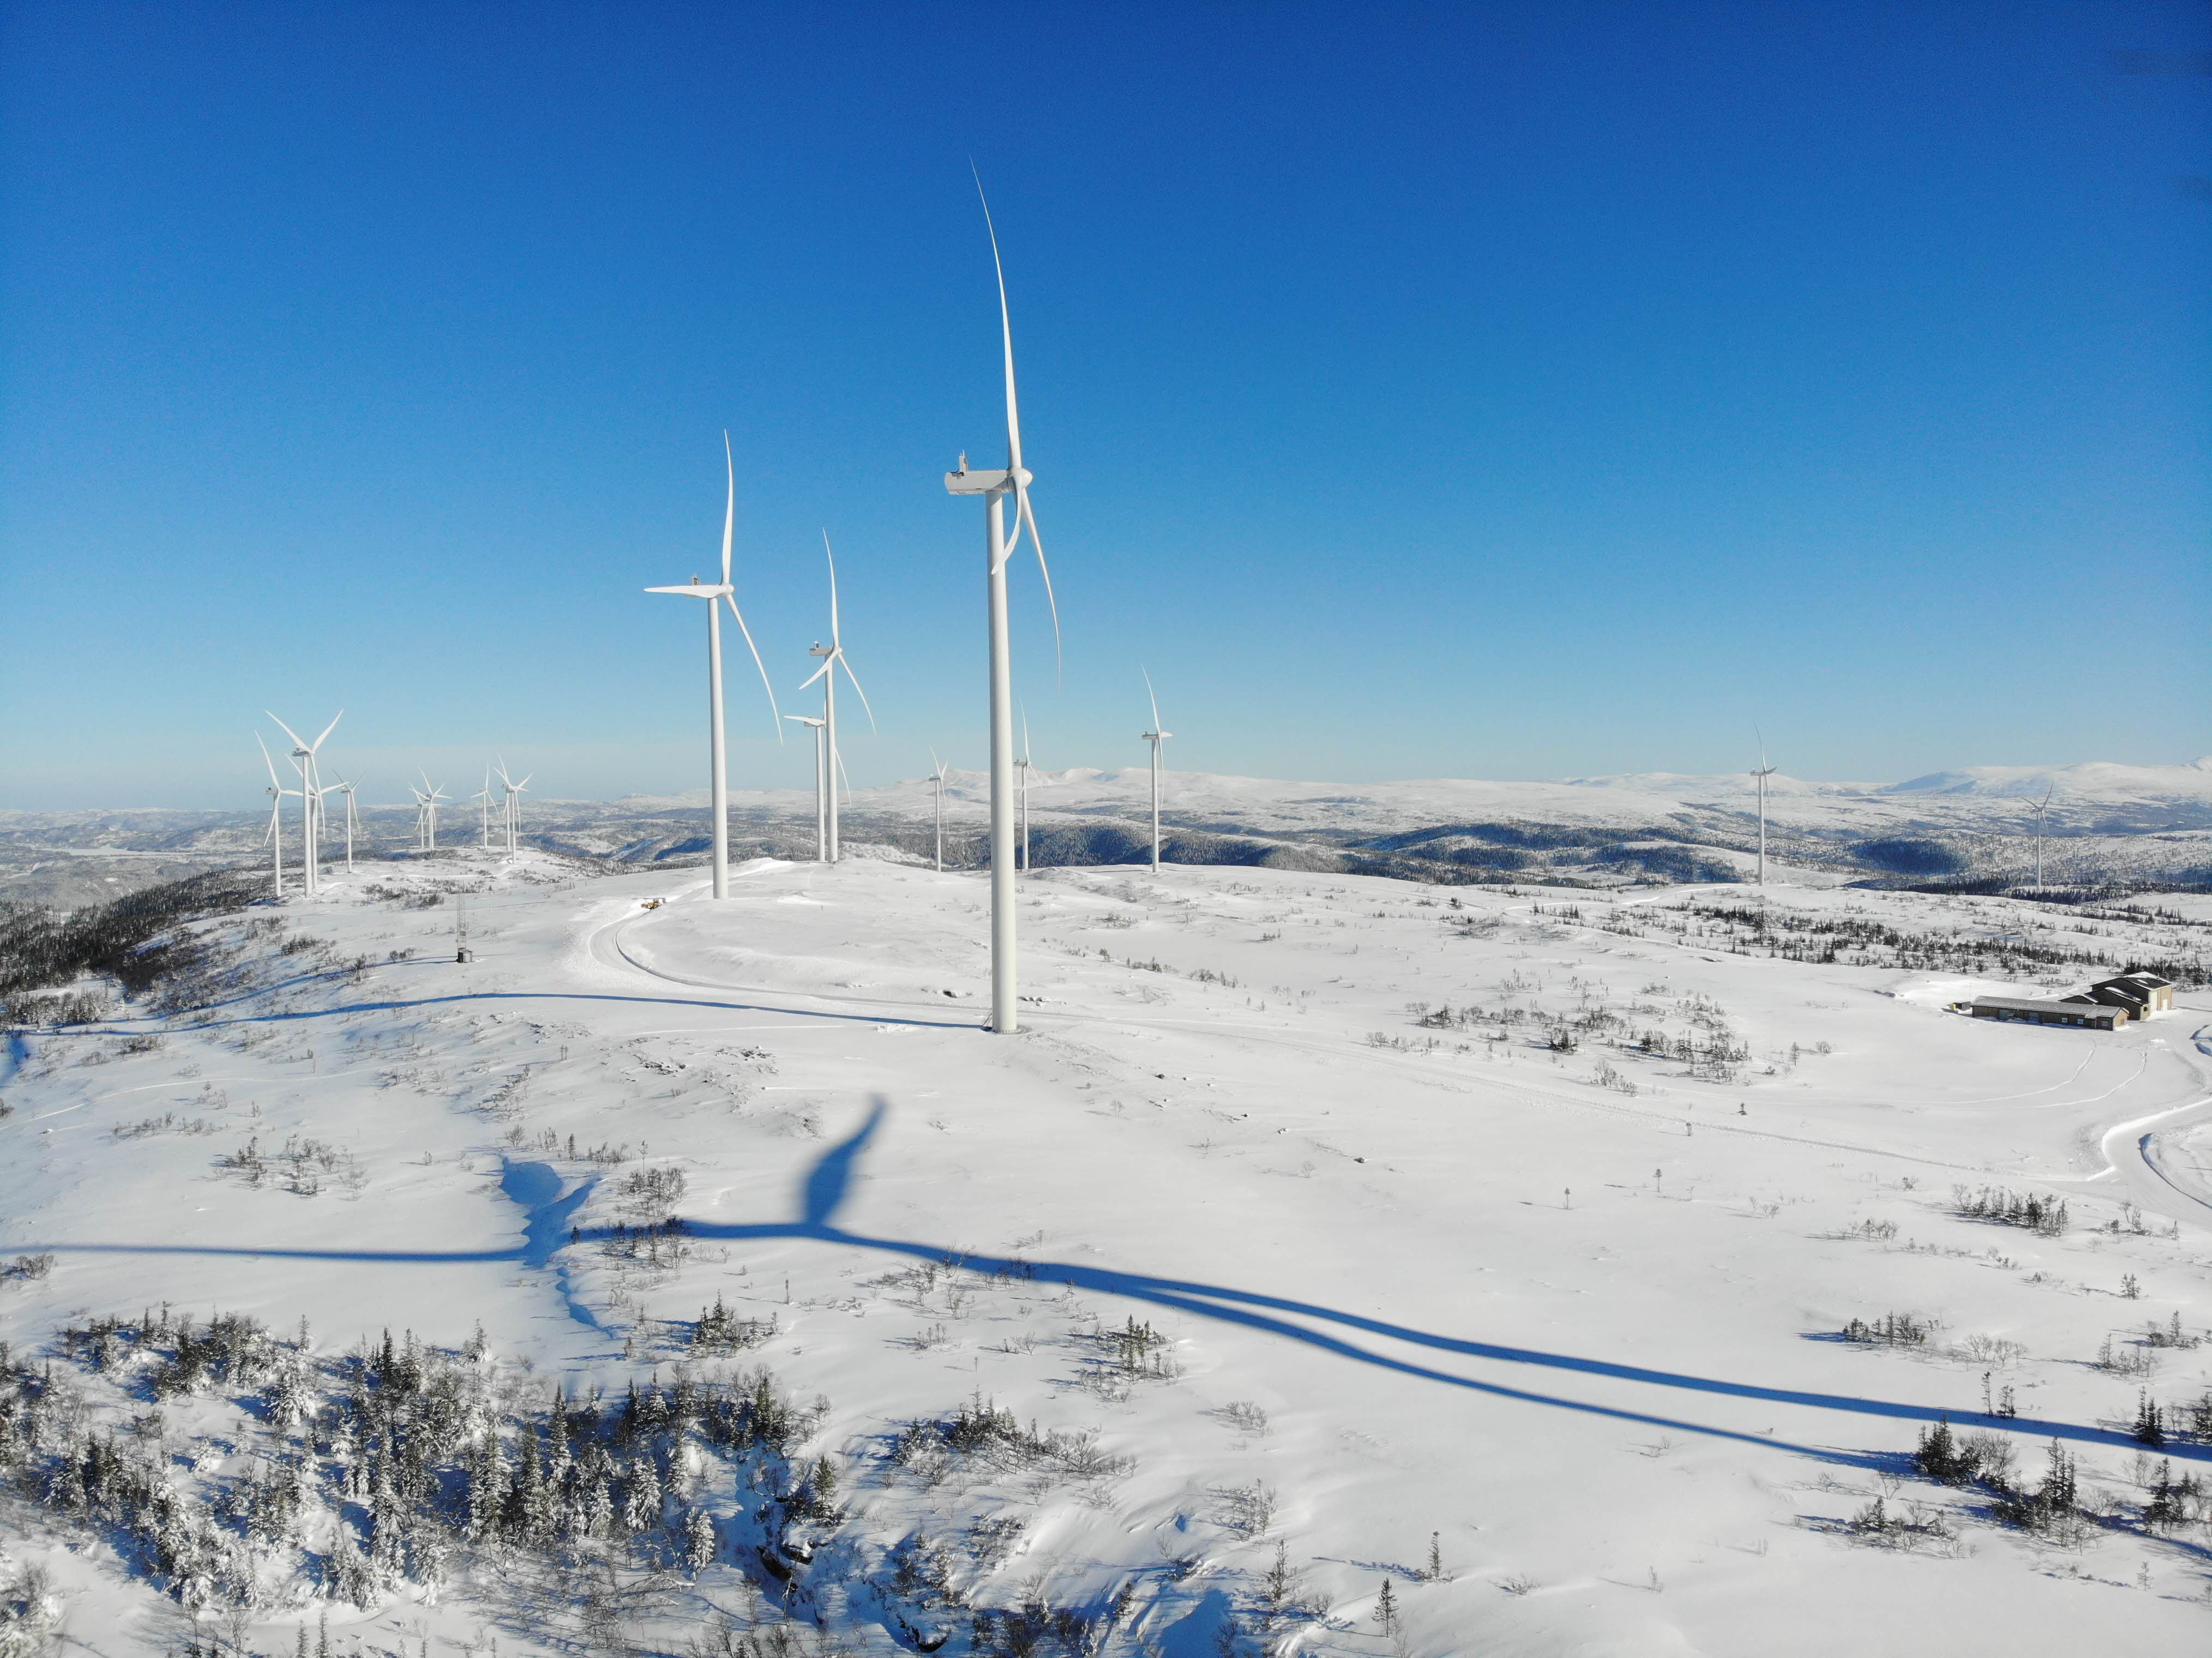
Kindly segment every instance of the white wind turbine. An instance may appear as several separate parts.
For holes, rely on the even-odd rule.
[[[507,861],[514,861],[519,857],[519,803],[530,779],[530,774],[519,781],[512,780],[504,767],[502,757],[497,768],[501,784],[503,800],[503,823],[507,843]]]
[[[489,768],[487,768],[483,788],[468,798],[480,802],[481,817],[481,845],[483,849],[489,849],[491,844],[489,837],[489,807],[491,796]]]
[[[347,870],[349,874],[354,872],[354,841],[357,822],[356,795],[359,780],[341,780],[329,786],[331,790],[342,793],[345,799],[345,829]]]
[[[945,768],[932,749],[933,770],[932,774],[935,797],[935,866],[937,872],[942,872],[944,866],[944,841],[943,821],[944,790],[946,779]]]
[[[1751,774],[1756,783],[1758,793],[1759,845],[1757,872],[1757,884],[1763,888],[1765,876],[1767,847],[1766,812],[1767,779],[1779,769],[1767,762],[1762,736],[1760,739],[1760,767]]]
[[[1157,872],[1161,862],[1161,772],[1163,744],[1172,734],[1163,728],[1148,672],[1139,666],[1144,676],[1152,713],[1152,729],[1139,735],[1152,746],[1152,867]]]
[[[423,776],[424,789],[416,791],[423,825],[423,847],[427,850],[435,850],[439,804],[446,799],[442,785],[431,785],[425,773]]]
[[[826,752],[824,740],[826,720],[814,717],[795,714],[783,717],[786,721],[799,723],[811,729],[815,737],[815,783],[817,841],[817,862],[826,862],[828,859],[830,805],[827,795]]]
[[[2035,850],[2035,887],[2039,891],[2043,886],[2043,847],[2045,816],[2055,791],[2055,778],[2047,784],[2045,797],[2033,809],[2036,820]]]
[[[957,470],[945,476],[949,494],[982,496],[986,504],[987,609],[989,658],[990,824],[992,913],[992,1030],[1006,1035],[1017,1030],[1017,981],[1011,674],[1005,570],[1025,525],[1037,556],[1052,613],[1057,652],[1060,629],[1048,571],[1027,490],[1034,477],[1022,462],[1009,309],[994,228],[983,200],[1000,301],[1009,465],[1003,470],[969,470],[963,452]],[[1015,497],[1016,518],[1012,537],[1005,533],[1005,497],[1011,493]]]
[[[264,743],[257,731],[257,744],[263,752],[270,779],[269,794],[271,799],[271,812],[269,827],[264,840],[273,848],[273,875],[275,896],[281,900],[283,894],[283,871],[281,838],[281,807],[283,796],[302,792],[284,788],[282,785]]]
[[[713,862],[712,892],[717,901],[727,897],[727,795],[719,600],[726,602],[756,661],[771,703],[772,714],[779,714],[765,671],[735,600],[731,572],[734,522],[734,469],[728,436],[726,430],[726,469],[728,486],[721,556],[721,583],[701,584],[695,576],[690,584],[647,588],[647,592],[672,593],[706,599],[708,604],[710,749]],[[775,727],[781,742],[781,720]]]
[[[842,667],[867,712],[872,731],[876,729],[872,709],[842,647],[834,554],[825,529],[823,537],[829,562],[832,641],[827,647],[817,641],[810,649],[810,655],[820,659],[823,665],[797,689],[803,690],[820,680],[823,686],[823,723],[828,759],[829,786],[826,825],[826,862],[840,862],[841,851],[836,781],[843,767],[838,743],[835,691],[836,669]]]
[[[343,717],[343,708],[313,744],[307,744],[272,712],[267,714],[293,742],[292,759],[301,777],[304,890],[312,894],[319,889],[319,839],[323,789],[319,779],[317,757],[319,749]]]

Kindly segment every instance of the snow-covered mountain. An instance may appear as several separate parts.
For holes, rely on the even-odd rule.
[[[1711,880],[1739,879],[1757,844],[1756,797],[1748,775],[1646,773],[1544,780],[1428,779],[1357,785],[1169,771],[1163,811],[1177,862],[1272,862],[1449,879],[1569,878]],[[2212,878],[2212,757],[2166,766],[1974,767],[1892,783],[1821,781],[1776,774],[1769,781],[1769,844],[1774,857],[1837,877],[2023,878],[2032,867],[2036,805],[2049,790],[2045,871],[2056,881],[2148,880],[2191,886]],[[12,896],[70,902],[212,865],[248,861],[258,854],[266,818],[254,806],[235,813],[146,810],[0,814],[0,878]],[[525,832],[534,845],[596,860],[653,864],[704,853],[706,790],[599,802],[544,799],[525,803]],[[1043,863],[1132,862],[1150,821],[1150,770],[1079,767],[1035,772],[1029,799],[1037,859]],[[921,851],[936,811],[933,783],[922,776],[854,791],[844,808],[852,838]],[[732,794],[732,823],[746,851],[805,858],[812,848],[814,802],[810,791],[738,791]],[[950,773],[945,815],[956,861],[973,862],[988,787],[982,771]],[[411,809],[364,806],[362,845],[395,852],[412,843]],[[447,826],[450,845],[468,838],[462,824]]]

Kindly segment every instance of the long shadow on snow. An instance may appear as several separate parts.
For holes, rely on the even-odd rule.
[[[633,1004],[664,1007],[691,1007],[875,1025],[890,1023],[959,1030],[977,1029],[979,1021],[932,1019],[890,1011],[901,1004],[886,1004],[885,1011],[873,1013],[839,1012],[765,1003],[714,1001],[689,998],[577,993],[486,991],[403,999],[358,1002],[310,1010],[292,1010],[218,1019],[183,1017],[164,1025],[165,1030],[179,1034],[222,1029],[236,1026],[316,1021],[346,1016],[481,1001],[575,1001]],[[46,1034],[58,1036],[126,1035],[137,1033],[104,1026],[68,1026]]]
[[[817,1159],[801,1182],[801,1220],[781,1224],[683,1223],[686,1236],[709,1241],[806,1240],[954,1264],[967,1271],[1033,1278],[1143,1302],[1264,1332],[1369,1365],[1461,1389],[1625,1422],[1787,1450],[1830,1462],[1894,1472],[1897,1455],[1854,1453],[1473,1379],[1356,1345],[1339,1335],[1291,1322],[1280,1314],[1315,1320],[1438,1352],[1742,1400],[1926,1424],[1946,1416],[1956,1428],[1988,1428],[2134,1450],[2142,1447],[2125,1432],[2088,1425],[1769,1387],[1448,1336],[1280,1296],[1068,1263],[1049,1263],[953,1252],[937,1245],[855,1234],[834,1224],[860,1157],[889,1108],[879,1096],[859,1130]],[[520,1201],[538,1199],[521,1246],[483,1251],[382,1251],[188,1245],[47,1242],[15,1245],[29,1252],[209,1255],[410,1264],[501,1263],[549,1266],[560,1248],[559,1221],[581,1200],[585,1187],[554,1205],[553,1171],[543,1165],[517,1165],[532,1170],[511,1193]],[[2212,1461],[2212,1447],[2168,1445],[2162,1455]],[[569,1244],[598,1242],[617,1236],[612,1229],[570,1230]]]

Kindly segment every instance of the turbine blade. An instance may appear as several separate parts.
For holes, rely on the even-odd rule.
[[[860,684],[842,650],[837,650],[825,665],[835,664],[842,665],[847,677],[860,697],[871,721],[872,733],[880,734],[864,690]]]
[[[839,609],[834,556],[825,528],[823,532],[829,568],[830,593],[833,652],[840,645]]]
[[[836,659],[834,656],[824,659],[819,669],[796,689],[801,690],[808,689],[830,671],[832,665]]]
[[[274,769],[273,762],[259,733],[256,732],[257,744],[263,753],[272,787],[280,786],[279,780]]]
[[[771,706],[773,726],[781,744],[784,740],[780,714],[770,683],[757,647],[732,595],[726,593],[722,596],[727,604],[752,656],[761,677]]]
[[[726,457],[728,486],[726,507],[726,517],[722,544],[722,582],[725,586],[731,584],[731,576],[734,519],[734,480],[733,457],[731,451],[729,434],[725,429]]]
[[[1157,699],[1147,671],[1140,663],[1140,673],[1144,675],[1152,713],[1153,730],[1157,732],[1162,732],[1162,724],[1158,708]]]
[[[1060,684],[1064,666],[1060,625],[1058,622],[1056,603],[1039,534],[1029,501],[1025,488],[1018,486],[1017,494],[1018,518],[1029,524],[1032,547],[1036,550],[1041,573],[1047,592],[1055,638],[1055,673],[1056,687]]]
[[[1026,720],[1025,706],[1022,709],[1023,756],[1025,762],[1030,759],[1030,733]]]
[[[838,772],[844,783],[845,790],[845,803],[849,808],[852,799],[852,787],[842,751],[836,755]]]
[[[267,715],[283,729],[297,748],[303,748],[307,746],[286,724],[271,713]]]
[[[313,744],[309,745],[311,752],[319,749],[322,742],[326,739],[337,725],[342,720],[345,710],[342,708],[318,738]]]
[[[971,172],[975,176],[990,240],[1000,302],[1010,467],[1018,475],[1022,465],[1013,355],[1011,340],[1011,327],[1001,259],[995,237],[995,228],[979,175],[971,160]]]

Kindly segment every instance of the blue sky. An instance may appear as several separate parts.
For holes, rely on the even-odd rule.
[[[1003,458],[994,290],[969,158],[989,185],[1007,261],[1030,465],[1066,636],[1061,686],[1033,562],[1016,580],[1016,672],[1042,765],[1141,763],[1147,663],[1182,768],[1332,780],[1740,768],[1755,718],[1792,774],[1889,780],[1956,764],[2181,760],[2212,750],[2207,527],[2212,496],[2212,21],[2193,5],[532,7],[212,7],[18,3],[0,31],[0,806],[254,804],[260,710],[319,726],[343,705],[339,762],[396,786],[403,766],[461,778],[498,749],[555,796],[669,790],[703,782],[703,627],[694,604],[638,592],[710,568],[719,544],[723,428],[738,452],[739,592],[788,711],[827,616],[819,531],[839,546],[847,646],[883,725],[847,745],[856,782],[984,762],[981,513],[940,486],[955,454]],[[735,784],[804,786],[811,749],[776,746],[750,666],[728,678]]]

